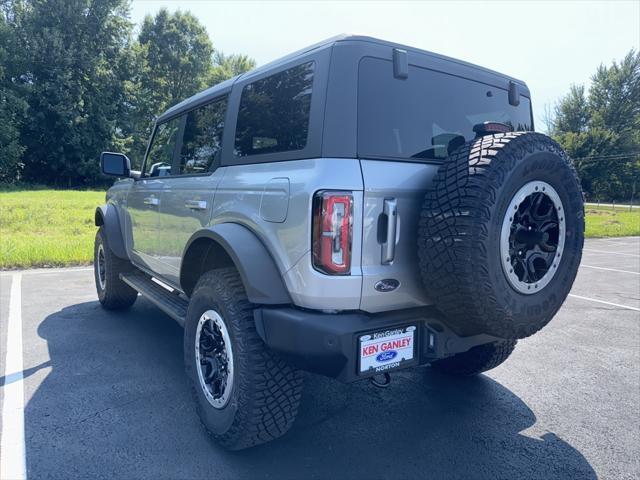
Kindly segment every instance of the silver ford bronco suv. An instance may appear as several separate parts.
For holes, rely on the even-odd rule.
[[[101,172],[121,178],[107,191],[106,204],[96,209],[95,278],[99,300],[106,309],[130,308],[140,294],[184,326],[184,359],[200,418],[209,433],[229,450],[250,447],[282,436],[292,425],[299,406],[305,370],[347,382],[370,378],[379,385],[388,384],[391,371],[424,365],[455,376],[477,374],[505,362],[519,339],[534,334],[549,322],[568,295],[580,264],[584,228],[583,201],[580,185],[569,158],[552,139],[534,132],[530,93],[522,81],[454,59],[368,37],[340,35],[212,87],[170,108],[157,118],[140,172],[133,169],[126,155],[106,152],[101,155]]]

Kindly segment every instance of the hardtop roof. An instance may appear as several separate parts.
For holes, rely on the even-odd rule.
[[[420,49],[364,35],[340,34],[304,48],[265,64],[245,73],[233,77],[206,89],[192,96],[173,106],[160,115],[156,120],[158,123],[205,103],[219,96],[230,92],[236,81],[258,75],[268,70],[275,69],[279,66],[311,52],[323,50],[329,48],[338,43],[349,42],[360,42],[373,43],[414,52],[437,59],[459,64],[469,68],[481,71],[505,79],[514,81],[526,87],[524,82],[515,78],[481,66],[443,55]]]

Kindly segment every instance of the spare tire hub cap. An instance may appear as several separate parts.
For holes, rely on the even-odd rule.
[[[205,396],[212,406],[219,409],[224,407],[228,402],[233,385],[233,353],[229,333],[221,316],[213,310],[208,310],[201,315],[198,323],[195,338],[195,350],[196,366],[200,385]]]
[[[501,262],[508,281],[516,291],[526,294],[534,294],[541,290],[551,281],[559,266],[564,248],[566,225],[564,209],[560,197],[554,188],[546,182],[533,181],[526,184],[516,192],[508,207],[502,224],[500,244]]]

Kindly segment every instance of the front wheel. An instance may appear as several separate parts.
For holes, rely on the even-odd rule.
[[[248,302],[239,274],[235,269],[219,269],[205,273],[198,282],[191,297],[187,313],[184,336],[185,368],[190,379],[198,414],[207,431],[219,444],[231,450],[237,450],[261,444],[279,437],[288,431],[296,416],[301,396],[303,379],[302,373],[268,350],[255,329],[252,304]]]
[[[96,235],[94,246],[94,276],[98,298],[103,307],[107,309],[122,309],[130,307],[137,299],[138,292],[132,288],[120,279],[120,273],[130,273],[134,268],[131,263],[114,255],[109,246],[107,236],[101,226]]]

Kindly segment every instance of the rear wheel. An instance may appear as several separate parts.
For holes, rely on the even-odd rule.
[[[253,305],[248,302],[239,274],[235,269],[226,268],[207,272],[199,280],[190,299],[185,326],[184,341],[185,367],[192,384],[192,390],[199,416],[209,434],[221,445],[232,450],[243,449],[269,441],[281,436],[291,427],[297,414],[302,391],[303,375],[267,348],[256,331],[253,315]]]
[[[476,375],[494,368],[503,363],[511,354],[515,348],[517,340],[507,340],[476,346],[466,352],[460,353],[448,358],[436,361],[431,364],[432,368],[446,374],[464,376]]]
[[[516,132],[484,136],[459,147],[441,166],[425,198],[419,228],[418,251],[423,282],[435,304],[446,315],[448,325],[460,335],[485,333],[506,339],[527,337],[547,324],[563,303],[571,288],[580,262],[584,236],[584,213],[582,195],[576,174],[568,158],[556,142],[543,135],[531,132]]]
[[[138,292],[132,288],[120,279],[120,273],[130,273],[134,268],[131,263],[114,255],[109,247],[107,237],[102,227],[100,227],[96,235],[94,246],[94,277],[99,300],[103,307],[107,309],[122,309],[130,307],[137,299]]]

